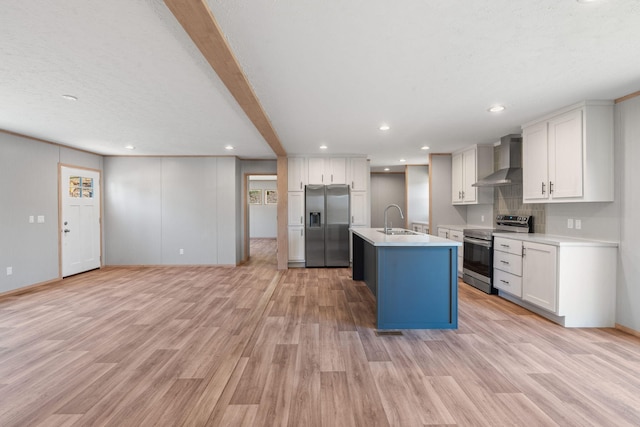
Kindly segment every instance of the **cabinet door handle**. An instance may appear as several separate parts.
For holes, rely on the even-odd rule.
[[[354,221],[354,217],[352,214],[351,222],[353,223]]]
[[[303,237],[303,230],[302,227],[300,233],[301,237]]]
[[[507,261],[501,260],[501,263],[508,265],[511,264]]]
[[[458,198],[459,200],[462,199],[462,193],[463,192],[459,191]]]
[[[510,245],[504,244],[500,244],[500,246],[506,248],[510,248]]]
[[[321,182],[324,182],[324,176],[325,175],[321,174]]]
[[[303,216],[301,216],[300,219],[300,224],[303,224]]]
[[[465,196],[465,192],[463,191],[462,191],[462,198],[463,200]]]
[[[302,191],[303,184],[301,180],[300,183],[300,188]]]
[[[507,281],[502,279],[500,280],[503,284],[504,283],[508,285],[509,285],[509,281]]]
[[[526,253],[526,249],[523,245],[522,252],[522,257],[525,257]]]
[[[545,184],[543,181],[541,184],[541,194],[544,195],[545,193]]]
[[[549,193],[552,194],[553,192],[553,182],[550,181],[549,184]]]
[[[333,184],[333,174],[331,174],[331,181]]]
[[[352,181],[352,185],[351,186],[353,190],[354,187],[354,181]]]

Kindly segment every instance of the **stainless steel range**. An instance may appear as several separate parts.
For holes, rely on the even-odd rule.
[[[497,215],[496,220],[496,228],[480,229],[463,229],[464,238],[463,255],[463,281],[487,293],[494,294],[498,292],[493,286],[492,280],[493,274],[493,232],[519,232],[528,233],[533,230],[533,216]]]

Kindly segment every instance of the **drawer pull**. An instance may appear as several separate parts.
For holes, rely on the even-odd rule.
[[[500,280],[503,284],[504,283],[508,285],[511,284],[507,281],[502,279]]]
[[[510,263],[507,261],[501,260],[501,263],[509,265]]]
[[[499,246],[506,248],[510,248],[510,245],[502,244]]]

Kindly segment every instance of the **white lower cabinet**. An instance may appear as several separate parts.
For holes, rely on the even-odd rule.
[[[304,226],[289,226],[288,229],[288,254],[289,262],[305,262],[305,245]]]
[[[458,247],[458,276],[462,278],[463,272],[463,265],[464,245],[463,241],[464,237],[463,234],[462,229],[451,229],[442,227],[438,227],[438,237],[440,237],[452,240],[463,243],[463,246]]]
[[[494,242],[494,287],[498,288],[501,296],[566,327],[613,327],[615,323],[616,280],[617,260],[617,243],[580,240],[553,236],[538,238],[519,237],[514,234],[513,238],[501,237],[496,236]]]
[[[522,242],[497,237],[494,239],[493,280],[493,286],[500,290],[521,298],[522,296]]]
[[[522,266],[523,272],[522,295],[523,300],[555,313],[557,312],[557,247],[550,245],[527,242],[523,242],[524,253]]]

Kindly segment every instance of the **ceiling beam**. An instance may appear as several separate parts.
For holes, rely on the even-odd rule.
[[[205,0],[164,0],[164,2],[190,37],[260,133],[277,156],[286,156],[287,154],[270,122],[257,97],[224,36]]]

